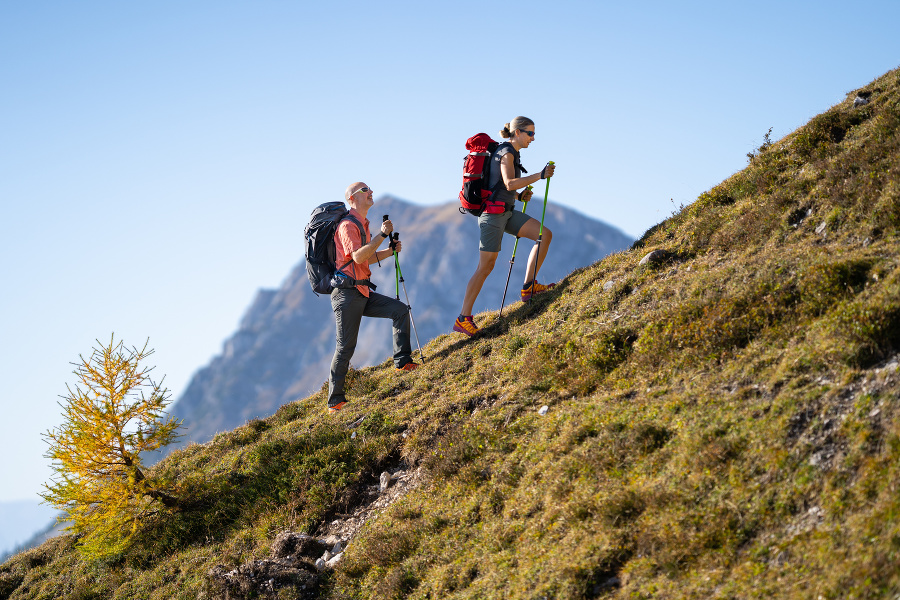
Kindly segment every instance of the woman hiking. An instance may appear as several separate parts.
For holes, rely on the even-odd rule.
[[[505,210],[498,214],[483,213],[479,218],[480,238],[479,246],[480,252],[478,267],[468,283],[461,312],[452,329],[471,337],[480,330],[475,324],[472,317],[473,306],[485,280],[494,268],[501,246],[503,232],[522,238],[537,240],[540,232],[540,222],[515,209],[515,200],[527,201],[532,196],[532,190],[516,191],[540,180],[553,175],[555,166],[549,163],[539,173],[523,176],[527,172],[520,163],[519,151],[531,144],[535,136],[535,126],[533,120],[519,115],[503,127],[499,135],[509,140],[500,144],[492,156],[487,188],[493,192],[492,200],[504,200]],[[552,239],[552,232],[544,226],[541,245],[533,248],[529,256],[521,297],[524,302],[535,295],[553,288],[555,284],[544,285],[537,282],[537,275],[543,262]]]

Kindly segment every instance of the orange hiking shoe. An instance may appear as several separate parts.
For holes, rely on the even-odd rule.
[[[521,292],[521,298],[523,302],[530,300],[532,296],[546,292],[554,288],[556,284],[552,283],[546,285],[540,284],[535,280],[530,283],[523,285]]]
[[[342,401],[337,404],[333,406],[329,406],[328,409],[328,413],[331,414],[336,413],[343,409],[347,404],[347,401]]]
[[[420,366],[419,364],[411,361],[412,362],[407,363],[401,367],[397,367],[396,370],[399,371],[412,371],[416,369]]]
[[[468,337],[471,337],[478,333],[480,330],[474,323],[472,315],[465,316],[461,315],[456,320],[452,331],[463,333]]]

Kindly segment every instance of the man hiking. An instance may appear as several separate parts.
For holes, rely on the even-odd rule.
[[[375,292],[366,285],[361,284],[347,288],[335,288],[330,295],[336,323],[336,349],[330,369],[328,407],[330,414],[341,410],[347,403],[344,392],[344,384],[350,361],[356,347],[362,316],[393,319],[393,358],[396,369],[407,372],[420,366],[411,359],[409,308],[399,300],[390,298]],[[373,190],[362,181],[350,185],[345,192],[345,198],[350,208],[349,216],[340,223],[335,234],[336,267],[348,277],[357,280],[368,280],[371,274],[369,265],[377,261],[385,260],[403,249],[400,240],[395,241],[393,249],[378,250],[379,245],[394,231],[391,220],[382,221],[380,233],[372,237],[366,215],[374,203]],[[363,228],[366,239],[362,239],[354,218]]]
[[[504,126],[499,134],[509,142],[501,143],[491,157],[490,177],[487,183],[493,199],[503,199],[506,210],[499,214],[483,213],[478,219],[480,231],[480,254],[478,267],[468,283],[465,293],[461,312],[452,329],[471,337],[481,330],[473,322],[472,312],[475,301],[486,279],[493,269],[500,251],[504,232],[519,237],[537,241],[541,231],[541,222],[515,209],[515,200],[527,201],[533,193],[527,189],[518,195],[516,191],[554,174],[555,165],[549,164],[540,172],[524,177],[518,151],[529,146],[534,139],[535,133],[534,121],[520,115]],[[552,239],[552,232],[544,226],[542,243],[534,247],[529,256],[526,271],[526,280],[522,286],[521,297],[523,301],[529,300],[533,295],[543,293],[554,287],[553,283],[546,285],[538,283],[536,278]]]

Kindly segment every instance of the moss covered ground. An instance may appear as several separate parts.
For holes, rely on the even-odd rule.
[[[275,415],[178,451],[155,467],[187,501],[178,511],[162,511],[144,527],[128,550],[100,562],[84,562],[68,535],[13,557],[0,567],[0,598],[214,598],[209,571],[267,557],[279,531],[319,533],[326,521],[355,507],[383,470],[401,465],[422,467],[426,480],[362,529],[334,570],[321,575],[314,589],[286,586],[269,595],[279,598],[896,598],[900,588],[900,71],[891,71],[860,90],[869,102],[855,107],[856,92],[795,132],[752,153],[748,166],[647,232],[632,248],[568,275],[554,291],[505,310],[476,316],[484,331],[472,340],[444,334],[426,344],[427,363],[414,373],[396,373],[390,363],[351,372],[348,410],[327,416],[324,390],[282,407]],[[662,260],[642,265],[638,261],[651,250],[664,250]]]

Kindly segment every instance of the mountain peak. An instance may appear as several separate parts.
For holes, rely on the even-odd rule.
[[[232,429],[252,418],[269,416],[282,405],[317,390],[327,377],[334,348],[334,320],[328,298],[315,296],[308,283],[304,264],[301,260],[279,290],[261,290],[242,319],[240,329],[225,342],[222,354],[195,374],[181,398],[173,406],[172,413],[186,422],[189,441],[206,441],[217,432]],[[380,221],[383,214],[389,214],[405,246],[399,258],[422,342],[449,330],[459,310],[464,289],[478,258],[478,225],[476,217],[459,213],[457,201],[425,207],[384,193],[370,209],[370,222]],[[541,273],[557,279],[612,252],[627,248],[633,240],[615,228],[558,205],[549,206],[546,225],[563,233],[556,236]],[[390,323],[382,320],[364,319],[359,338],[367,340],[354,354],[353,365],[359,367],[380,363],[391,355]],[[498,307],[508,271],[500,262],[486,282],[475,312]],[[373,265],[372,280],[385,295],[396,295],[393,261],[382,261],[381,266]],[[516,262],[512,286],[525,279],[525,258]],[[513,238],[507,238],[504,253],[510,254]]]

